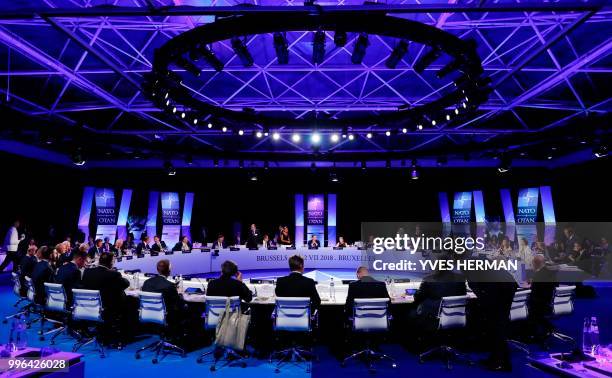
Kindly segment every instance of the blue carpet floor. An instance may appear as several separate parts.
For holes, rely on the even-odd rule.
[[[85,349],[86,377],[151,377],[164,376],[168,377],[211,376],[208,364],[196,364],[196,358],[203,350],[192,352],[185,358],[169,356],[157,365],[153,365],[147,355],[141,360],[134,359],[134,350],[149,343],[152,339],[144,339],[126,347],[123,351],[109,350],[106,359],[101,359],[89,349]],[[478,367],[456,364],[452,371],[447,371],[441,363],[434,361],[423,364],[418,363],[416,356],[397,345],[383,345],[380,349],[397,359],[399,369],[392,369],[389,365],[379,364],[376,377],[414,376],[419,377],[478,377],[501,376],[537,377],[548,375],[527,365],[525,356],[517,352],[513,352],[513,370],[512,374],[486,372]],[[369,375],[366,369],[355,361],[343,369],[325,346],[320,346],[315,349],[320,360],[312,364],[312,371],[308,373],[304,366],[284,368],[280,375],[274,372],[274,368],[265,361],[250,359],[246,368],[230,367],[219,370],[214,375],[220,377],[246,377],[250,378],[267,377],[337,377],[341,376],[360,377]],[[556,324],[561,331],[580,340],[583,316],[597,316],[600,322],[601,342],[612,342],[612,287],[597,287],[598,299],[577,299],[573,315],[559,320]],[[4,317],[13,311],[14,298],[7,274],[1,274],[0,279],[0,316]],[[38,341],[35,328],[29,331],[28,340],[30,346],[45,346],[45,342]],[[0,344],[5,343],[8,338],[9,325],[0,324]],[[63,337],[56,346],[63,350],[70,350],[73,341]],[[476,360],[485,354],[473,352],[472,357]]]

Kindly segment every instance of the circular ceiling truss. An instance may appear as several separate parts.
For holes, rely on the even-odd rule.
[[[490,78],[482,77],[483,69],[474,41],[465,41],[450,33],[422,23],[401,18],[359,11],[329,14],[278,14],[268,11],[218,19],[214,22],[192,29],[173,38],[156,51],[152,71],[147,75],[143,86],[144,92],[156,106],[183,121],[196,125],[201,121],[213,120],[223,123],[224,128],[241,133],[281,128],[328,130],[334,132],[342,130],[365,134],[373,129],[386,131],[401,129],[420,130],[424,127],[441,127],[460,116],[466,117],[488,99]],[[243,41],[244,37],[260,34],[272,33],[278,64],[288,64],[287,41],[283,33],[295,31],[313,31],[313,63],[321,63],[325,53],[325,32],[333,32],[336,45],[347,42],[347,33],[356,33],[352,62],[360,65],[368,44],[368,35],[397,38],[398,42],[386,62],[387,68],[394,68],[406,53],[408,43],[414,42],[427,46],[427,51],[419,57],[412,68],[417,72],[421,72],[444,54],[450,56],[450,61],[436,73],[441,78],[454,72],[460,72],[450,88],[436,99],[417,106],[406,104],[394,111],[344,118],[319,119],[317,108],[310,110],[315,119],[270,116],[247,108],[242,111],[232,110],[201,100],[198,93],[184,85],[182,75],[189,74],[199,77],[201,61],[219,71],[225,67],[210,48],[213,43],[228,40],[244,66],[253,65],[253,59]]]

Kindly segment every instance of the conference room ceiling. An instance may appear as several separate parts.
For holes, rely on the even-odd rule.
[[[301,118],[316,112],[319,121],[313,121],[312,129],[294,130],[303,136],[297,143],[280,127],[281,137],[274,141],[272,133],[259,139],[250,132],[243,135],[221,131],[221,123],[209,129],[204,122],[191,126],[153,105],[141,91],[142,76],[151,70],[155,50],[179,34],[237,10],[248,12],[258,7],[271,6],[303,9],[303,3],[290,0],[271,0],[239,2],[219,0],[22,0],[3,4],[0,16],[0,93],[5,114],[13,120],[3,127],[2,150],[57,162],[68,162],[76,149],[101,164],[129,166],[133,161],[179,159],[222,158],[309,161],[318,159],[356,161],[366,158],[427,158],[486,165],[504,155],[523,166],[559,166],[593,158],[592,150],[608,143],[612,60],[612,9],[605,2],[569,1],[522,3],[518,1],[435,1],[389,0],[382,5],[350,0],[315,2],[322,7],[346,6],[389,10],[389,14],[435,26],[466,40],[474,40],[493,91],[477,111],[438,127],[385,134],[372,124],[372,139],[361,133],[351,140],[330,141],[329,136],[342,130],[322,130],[322,143],[313,149],[309,139],[313,129],[329,118],[340,119],[397,110],[403,104],[421,104],[438,98],[453,81],[453,75],[440,79],[435,74],[449,61],[439,60],[419,74],[412,67],[425,51],[423,45],[411,43],[406,55],[394,70],[384,64],[396,43],[393,39],[372,35],[362,64],[352,64],[350,60],[356,35],[349,33],[347,45],[336,47],[333,32],[327,32],[325,61],[315,66],[312,62],[312,32],[288,32],[289,64],[279,66],[271,33],[246,37],[247,45],[255,61],[252,67],[244,67],[227,41],[217,42],[211,47],[225,66],[220,73],[205,64],[194,93],[230,109]]]

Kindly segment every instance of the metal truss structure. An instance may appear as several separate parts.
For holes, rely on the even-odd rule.
[[[612,8],[600,1],[523,2],[512,0],[392,0],[382,3],[363,3],[352,0],[318,1],[313,6],[292,0],[249,0],[248,4],[225,0],[25,0],[14,2],[0,10],[0,93],[6,113],[15,116],[0,136],[1,150],[69,164],[71,152],[76,148],[89,156],[88,161],[99,166],[157,164],[164,159],[219,159],[360,161],[370,157],[435,159],[467,165],[492,164],[500,154],[512,155],[519,166],[560,166],[593,157],[590,149],[608,141],[610,129],[606,115],[611,108]],[[219,17],[256,12],[264,7],[281,12],[343,12],[366,9],[418,21],[444,29],[461,38],[476,40],[486,75],[492,79],[493,93],[477,112],[446,125],[401,131],[390,136],[364,130],[353,140],[330,141],[328,136],[341,131],[321,128],[322,142],[314,148],[308,141],[311,130],[279,130],[281,137],[244,135],[224,133],[221,125],[189,124],[158,110],[141,92],[143,75],[151,70],[154,50],[177,35]],[[350,34],[345,47],[335,47],[332,33],[327,33],[327,51],[322,64],[312,64],[312,32],[289,32],[289,65],[278,65],[271,34],[247,36],[246,43],[256,63],[251,67],[243,67],[227,40],[211,46],[226,67],[220,72],[203,65],[200,84],[189,88],[198,96],[222,107],[302,118],[314,110],[324,118],[336,118],[348,114],[382,114],[404,104],[417,105],[437,98],[452,82],[452,78],[438,79],[434,74],[448,62],[436,62],[419,74],[412,68],[425,49],[414,43],[394,70],[384,65],[396,42],[379,36],[371,38],[363,64],[355,65],[349,61],[356,36]],[[300,132],[303,138],[298,142],[288,136]]]

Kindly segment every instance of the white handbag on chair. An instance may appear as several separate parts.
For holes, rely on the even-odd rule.
[[[226,307],[216,328],[216,333],[215,344],[218,346],[232,349],[238,351],[243,351],[245,344],[247,331],[250,323],[250,315],[245,314],[238,308],[233,312],[230,306],[230,299],[228,298],[226,303]]]

